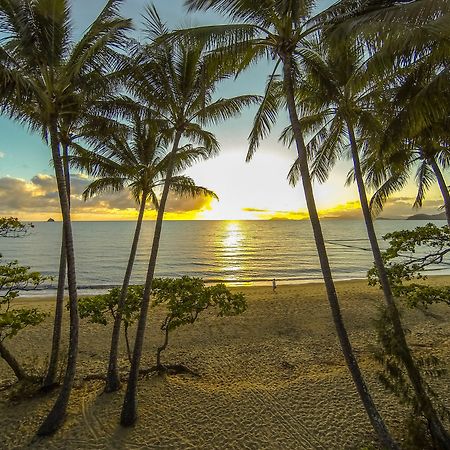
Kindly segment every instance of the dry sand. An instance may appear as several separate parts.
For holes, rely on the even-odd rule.
[[[82,382],[81,377],[93,373],[103,373],[109,345],[110,328],[82,322],[77,385],[73,392],[67,420],[62,430],[50,439],[33,442],[33,434],[57,395],[17,401],[7,400],[12,389],[0,391],[0,448],[91,449],[189,448],[244,449],[358,449],[373,444],[374,435],[356,393],[341,354],[322,284],[280,285],[274,294],[270,287],[246,287],[241,289],[248,297],[248,311],[240,317],[218,318],[208,311],[196,324],[176,331],[162,360],[167,363],[182,363],[202,374],[199,378],[185,375],[143,378],[139,384],[139,420],[135,427],[126,430],[117,425],[124,391],[113,394],[102,394],[102,381]],[[375,364],[371,358],[370,344],[374,342],[372,320],[381,297],[378,288],[368,288],[364,281],[337,282],[345,321],[357,356],[379,409],[396,437],[401,437],[403,411],[395,398],[385,392],[375,379]],[[412,332],[409,338],[415,352],[434,353],[446,362],[450,360],[450,325],[447,306],[432,307],[433,315],[426,317],[418,312],[405,312],[405,321]],[[22,361],[43,366],[50,346],[51,324],[50,318],[43,326],[25,331],[8,344]],[[143,367],[154,365],[154,350],[160,341],[160,314],[150,316]],[[445,376],[436,387],[443,400],[450,404],[450,376]],[[0,385],[13,380],[9,368],[0,360]],[[52,300],[19,300],[26,305],[32,303],[51,312]],[[127,363],[124,357],[120,362],[125,374]],[[440,276],[434,283],[449,282]]]

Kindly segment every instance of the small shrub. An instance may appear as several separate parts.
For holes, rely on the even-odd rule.
[[[117,313],[119,300],[121,292],[121,288],[117,287],[112,289],[106,294],[97,295],[88,297],[79,298],[79,313],[81,318],[88,318],[91,323],[107,325],[111,319],[115,320]],[[126,301],[122,311],[122,322],[124,326],[124,332],[127,349],[128,358],[131,362],[131,349],[128,331],[130,326],[138,319],[143,293],[143,286],[128,286]]]

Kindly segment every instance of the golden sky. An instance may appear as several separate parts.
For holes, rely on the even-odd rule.
[[[207,197],[189,198],[169,197],[165,219],[170,220],[300,220],[308,218],[302,187],[292,188],[285,179],[290,165],[290,158],[286,157],[286,153],[265,151],[257,155],[251,163],[243,163],[244,151],[228,151],[214,159],[200,163],[187,172],[198,184],[213,190],[219,197],[219,201]],[[38,174],[29,180],[7,176],[0,178],[0,216],[17,216],[23,220],[44,221],[51,217],[60,221],[59,203],[54,176],[46,174]],[[84,201],[81,195],[90,181],[85,175],[73,174],[72,179],[72,211],[73,220],[135,220],[137,216],[136,206],[126,190],[117,194],[110,194]],[[340,163],[327,183],[315,186],[316,202],[322,218],[360,218],[361,215],[357,192],[354,186],[344,187],[348,165]],[[383,216],[388,217],[406,217],[417,212],[411,208],[415,192],[413,183],[387,203]],[[422,212],[433,214],[438,213],[442,201],[435,187],[430,193],[426,204]],[[156,214],[150,205],[144,219],[148,220],[155,219]]]

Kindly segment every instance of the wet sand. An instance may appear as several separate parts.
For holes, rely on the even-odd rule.
[[[218,449],[357,449],[374,444],[374,435],[354,388],[339,348],[323,284],[279,285],[276,294],[267,286],[238,288],[248,297],[248,310],[239,317],[218,318],[209,310],[197,323],[174,332],[169,347],[163,355],[163,362],[184,364],[199,373],[200,377],[185,375],[143,377],[139,384],[139,421],[134,428],[122,429],[118,424],[123,392],[102,395],[102,381],[82,382],[84,376],[104,373],[109,344],[111,328],[82,321],[80,332],[79,368],[66,423],[53,437],[42,441],[33,440],[34,433],[53,402],[56,394],[19,401],[10,401],[11,389],[0,391],[0,448],[91,449],[189,448]],[[370,346],[374,343],[373,319],[382,296],[377,288],[368,288],[366,281],[347,281],[336,283],[343,314],[356,355],[381,413],[395,436],[399,439],[403,432],[402,409],[395,397],[385,392],[376,379],[376,365],[371,356]],[[415,353],[433,353],[448,363],[450,359],[450,324],[448,307],[442,305],[431,308],[432,315],[425,316],[417,311],[405,311],[404,321],[410,330],[409,340]],[[26,330],[7,344],[21,362],[43,368],[50,347],[52,322],[50,317],[42,326]],[[154,365],[156,347],[163,341],[159,328],[163,313],[159,312],[150,315],[143,364],[144,368]],[[450,376],[446,375],[435,386],[445,404],[450,404]],[[32,304],[49,312],[53,310],[53,299],[19,299],[18,304]],[[12,381],[14,377],[4,362],[0,360],[0,386]],[[125,375],[128,365],[123,342],[121,368]],[[449,282],[449,277],[435,277],[433,283]]]

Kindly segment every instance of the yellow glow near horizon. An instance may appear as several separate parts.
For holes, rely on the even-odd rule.
[[[187,199],[175,197],[169,200],[165,220],[307,220],[308,216],[303,190],[301,184],[295,188],[291,187],[286,179],[292,160],[290,153],[268,151],[263,149],[249,164],[244,163],[245,149],[224,152],[217,158],[199,163],[186,172],[197,184],[212,190],[219,196],[219,201],[211,198]],[[54,177],[47,175],[39,175],[30,180],[7,178],[3,192],[4,215],[17,217],[25,221],[45,221],[51,218],[61,221]],[[314,184],[314,193],[319,215],[324,218],[361,218],[361,213],[356,186],[345,187],[346,174],[349,167],[340,162],[327,183],[320,185]],[[117,203],[112,195],[84,203],[79,192],[86,177],[81,175],[74,175],[78,181],[78,193],[72,195],[72,220],[77,221],[135,221],[138,215],[132,199],[121,198]],[[385,217],[406,217],[415,213],[411,206],[418,188],[411,182],[404,190],[389,200],[384,212]],[[443,202],[437,186],[433,186],[429,191],[422,213],[437,214]],[[153,210],[148,210],[143,220],[156,220],[156,212]],[[15,200],[24,198],[23,202]]]

